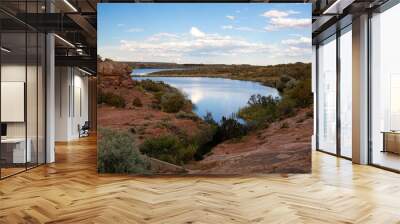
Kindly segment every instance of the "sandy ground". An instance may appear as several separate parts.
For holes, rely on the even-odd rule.
[[[311,166],[311,138],[313,127],[313,119],[306,114],[312,109],[304,109],[299,111],[296,116],[274,123],[269,128],[252,133],[242,139],[238,142],[227,142],[217,145],[209,155],[201,161],[190,164],[186,167],[191,170],[190,173],[197,174],[237,174],[260,173],[270,173],[274,172],[287,173],[301,173],[310,172]],[[282,123],[286,123],[289,127],[282,127]]]

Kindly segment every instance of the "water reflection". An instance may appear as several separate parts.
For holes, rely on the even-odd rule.
[[[224,116],[229,116],[233,113],[235,113],[242,107],[246,105],[252,94],[260,94],[265,96],[270,95],[275,97],[279,95],[278,91],[273,88],[264,86],[258,83],[249,81],[243,81],[218,78],[194,77],[134,77],[138,80],[149,79],[156,81],[162,81],[174,87],[179,89],[186,94],[189,98],[196,106],[195,112],[200,116],[205,116],[207,112],[211,112],[215,120],[219,121]]]

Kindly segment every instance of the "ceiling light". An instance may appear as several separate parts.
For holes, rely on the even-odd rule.
[[[87,71],[84,70],[78,67],[78,71],[79,70],[84,73],[90,76],[93,75]]]
[[[68,45],[73,48],[75,48],[75,45],[74,45],[70,42],[60,36],[56,34],[53,35]]]
[[[64,0],[64,3],[68,5],[74,12],[78,12],[78,10],[69,2],[67,1],[69,0]]]
[[[337,0],[332,4],[322,13],[323,15],[336,14],[342,14],[344,9],[353,3],[356,0]]]
[[[12,51],[6,48],[2,47],[0,48],[2,52],[3,51],[7,53],[10,53]]]

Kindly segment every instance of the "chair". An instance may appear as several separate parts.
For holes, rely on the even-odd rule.
[[[79,138],[84,137],[85,137],[89,136],[89,132],[90,126],[89,121],[85,121],[84,125],[81,128],[79,124],[78,126],[79,136]]]

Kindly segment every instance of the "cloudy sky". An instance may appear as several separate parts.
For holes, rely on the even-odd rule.
[[[311,62],[311,4],[245,3],[193,4],[103,4],[98,5],[98,54],[104,58],[109,58],[122,61],[195,63],[210,63],[267,65],[272,64],[296,62]]]

